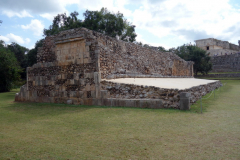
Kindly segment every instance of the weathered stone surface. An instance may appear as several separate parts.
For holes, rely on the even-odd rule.
[[[210,83],[203,85],[192,87],[191,88],[182,90],[183,89],[171,89],[161,88],[153,86],[146,86],[129,84],[119,83],[115,83],[107,81],[102,81],[101,84],[101,88],[106,91],[104,91],[104,95],[106,95],[108,91],[109,95],[104,97],[127,100],[128,99],[134,100],[135,99],[142,99],[161,100],[161,107],[156,107],[159,108],[180,108],[180,94],[183,92],[187,92],[191,95],[190,98],[190,104],[194,103],[203,96],[208,93],[215,89],[220,87],[222,84],[218,81]],[[135,106],[132,101],[126,101],[126,106]]]
[[[116,84],[102,82],[102,79],[109,77],[115,78],[124,77],[179,77],[193,77],[193,63],[185,61],[176,55],[171,53],[164,53],[139,46],[133,43],[124,42],[104,35],[100,33],[83,28],[79,28],[60,32],[60,33],[54,36],[46,37],[42,47],[38,48],[37,63],[27,69],[27,84],[21,87],[19,94],[16,94],[15,101],[22,101],[60,103],[94,105],[123,106],[147,108],[179,108],[179,96],[180,90],[172,90],[153,87]],[[207,93],[212,89],[214,85],[211,85],[200,88],[193,88],[188,92],[198,92],[198,95],[192,94],[191,102],[195,102],[201,95]],[[215,87],[220,86],[216,84]]]
[[[211,58],[211,61],[213,65],[212,72],[235,72],[240,71],[240,53],[235,53],[237,54],[233,54],[221,56],[216,56]]]
[[[209,54],[210,52],[210,56],[221,56],[227,54],[227,55],[232,54],[238,53],[240,50],[239,51],[239,46],[228,42],[229,41],[223,41],[212,38],[207,38],[209,39],[205,39],[195,40],[196,44],[196,46],[200,47],[201,49],[206,50]]]
[[[186,92],[181,92],[180,95],[180,110],[189,110],[190,108],[190,93]]]

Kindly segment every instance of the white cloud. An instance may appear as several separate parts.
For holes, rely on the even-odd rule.
[[[22,45],[25,44],[31,43],[29,42],[32,41],[28,38],[24,39],[22,37],[15,35],[11,33],[9,34],[8,34],[5,36],[0,36],[1,41],[2,40],[7,44],[12,43],[10,42],[15,42]]]
[[[25,38],[25,43],[28,44],[32,41],[28,38]]]
[[[233,43],[237,43],[240,27],[240,9],[230,5],[230,0],[150,0],[72,0],[16,0],[8,0],[4,1],[0,1],[0,9],[2,13],[10,17],[16,16],[21,17],[29,17],[37,15],[52,21],[55,16],[60,13],[66,13],[73,12],[73,10],[68,11],[66,7],[73,4],[78,6],[79,10],[98,10],[103,7],[105,7],[110,11],[116,12],[119,11],[124,14],[124,17],[134,24],[137,28],[151,33],[160,40],[163,46],[180,45],[187,42],[192,42],[197,39],[204,38],[209,38],[211,37],[229,41]],[[31,29],[35,35],[41,35],[44,26],[41,22],[35,19],[30,24],[20,26],[25,29]],[[142,37],[137,39],[147,43],[149,37]],[[165,37],[173,37],[172,43],[168,38],[168,42],[163,43]]]
[[[78,6],[79,9],[98,10],[104,7],[108,8],[110,11],[114,11],[115,12],[119,11],[125,15],[131,15],[132,12],[129,10],[124,8],[124,5],[129,3],[128,0],[90,0],[92,1],[86,0],[16,0],[9,0],[5,1],[0,1],[0,10],[2,10],[2,13],[10,17],[16,16],[21,17],[30,17],[35,14],[42,16],[44,18],[46,18],[51,21],[53,20],[53,17],[60,13],[69,13],[65,6],[71,5],[73,4]]]
[[[33,16],[29,14],[26,10],[23,10],[19,12],[15,12],[11,10],[3,10],[3,14],[8,15],[6,16],[11,17],[16,16],[21,18],[26,17],[33,17]]]
[[[233,31],[225,32],[227,30],[235,24],[239,23],[240,12],[236,9],[235,9],[230,5],[228,0],[210,0],[200,0],[202,1],[194,0],[169,0],[157,2],[153,4],[146,1],[141,1],[142,6],[134,11],[132,15],[133,19],[133,22],[137,27],[148,31],[160,39],[167,36],[177,37],[179,39],[179,43],[196,40],[196,39],[213,37],[214,38],[225,38],[222,40],[229,40],[233,38],[233,37],[238,38],[237,30]],[[240,30],[240,24],[236,27]],[[237,41],[234,42],[237,43]]]
[[[45,13],[44,14],[40,14],[40,16],[49,20],[50,21],[51,21],[55,18],[53,17],[57,15],[58,14],[52,15],[54,14]]]
[[[14,16],[23,17],[31,17],[31,15],[36,14],[46,14],[46,13],[50,14],[54,14],[61,13],[65,11],[66,11],[66,5],[67,5],[79,2],[75,0],[31,0],[7,0],[5,1],[0,1],[0,9],[2,12],[4,14],[10,17]]]
[[[29,29],[29,30],[33,31],[34,35],[39,36],[41,36],[44,28],[44,26],[41,21],[40,21],[36,19],[32,20],[31,19],[31,23],[27,25],[21,25],[21,28],[25,29]]]

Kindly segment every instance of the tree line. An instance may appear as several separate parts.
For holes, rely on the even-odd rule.
[[[132,42],[143,47],[149,48],[163,52],[171,52],[176,54],[185,60],[194,62],[194,72],[196,76],[199,72],[206,74],[211,70],[212,66],[210,62],[210,58],[208,54],[203,50],[194,45],[183,45],[179,47],[175,48],[171,48],[168,50],[161,46],[156,47],[136,41],[137,34],[135,32],[135,28],[136,26],[129,22],[124,18],[123,14],[119,12],[115,13],[110,12],[105,8],[103,8],[99,11],[92,11],[86,10],[83,14],[85,19],[83,20],[78,19],[79,12],[74,11],[68,17],[65,13],[55,16],[51,25],[43,30],[43,37],[57,34],[62,31],[77,28],[84,27],[124,41]],[[30,50],[14,42],[7,45],[4,41],[0,41],[0,92],[10,91],[12,88],[14,83],[18,81],[22,81],[26,80],[26,68],[31,66],[37,62],[37,52],[38,48],[42,46],[44,39],[41,39],[35,43],[35,47]],[[2,22],[0,19],[0,25]]]

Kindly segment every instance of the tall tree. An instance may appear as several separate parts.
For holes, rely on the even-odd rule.
[[[194,63],[194,74],[197,75],[197,73],[207,74],[212,68],[212,65],[210,61],[210,57],[205,50],[203,50],[200,48],[194,45],[185,45],[184,43],[184,45],[177,48],[174,52],[176,54],[180,57],[187,61],[193,61]]]
[[[60,32],[61,31],[76,28],[82,27],[82,21],[77,19],[78,14],[79,16],[78,12],[75,11],[71,13],[70,16],[67,16],[66,13],[60,14],[59,14],[55,17],[54,18],[52,25],[49,26],[49,29],[44,29],[43,34],[46,36],[54,35]]]
[[[27,62],[27,58],[26,53],[30,50],[26,48],[22,46],[21,46],[18,44],[14,42],[7,46],[7,47],[11,52],[15,54],[16,59],[17,57],[17,61],[18,61],[20,66],[22,67],[23,71],[21,74],[21,78],[24,79],[26,79],[26,69],[28,65]]]
[[[84,27],[89,29],[94,30],[107,35],[115,38],[118,37],[122,40],[127,41],[131,41],[131,42],[135,41],[136,36],[137,36],[135,32],[135,26],[133,25],[125,19],[122,13],[118,12],[116,14],[114,13],[109,12],[106,8],[103,8],[99,11],[92,11],[86,10],[83,14],[85,18],[84,21],[80,20],[77,18],[78,14],[76,11],[72,13],[68,17],[65,13],[63,14],[58,14],[54,19],[52,25],[50,25],[49,29],[44,29],[44,35],[47,36],[56,34],[60,32],[61,31],[75,28]]]
[[[16,58],[15,57],[14,53],[11,52],[5,45],[3,41],[0,41],[0,74],[0,92],[3,92],[10,91],[11,87],[12,89],[13,83],[17,80],[19,80],[19,77],[20,67]]]

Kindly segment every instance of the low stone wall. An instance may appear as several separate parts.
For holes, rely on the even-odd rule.
[[[183,90],[175,89],[166,89],[153,86],[142,86],[130,84],[116,83],[106,81],[102,81],[101,84],[101,90],[106,90],[108,93],[108,97],[115,100],[112,101],[117,101],[114,99],[121,100],[119,99],[126,100],[144,100],[148,99],[157,100],[161,100],[161,105],[157,107],[160,108],[174,108],[179,109],[180,105],[179,103],[180,101],[180,93],[183,92],[187,92],[191,94],[190,103],[194,103],[203,96],[215,89],[221,86],[222,84],[218,81],[204,85],[202,85]],[[109,101],[108,104],[110,103]]]
[[[223,49],[211,49],[206,51],[208,52],[206,53],[210,53],[210,56],[223,56],[227,54],[228,55],[230,55],[235,54],[239,52],[238,50]]]
[[[235,72],[240,71],[240,53],[236,53],[236,54],[220,56],[217,56],[211,57],[211,62],[213,65],[211,73],[212,72]]]
[[[240,79],[240,73],[233,73],[229,74],[211,74],[198,76],[194,76],[197,78],[205,78],[203,77],[212,78],[221,78],[230,77],[228,78],[234,77],[232,78],[239,77]]]

